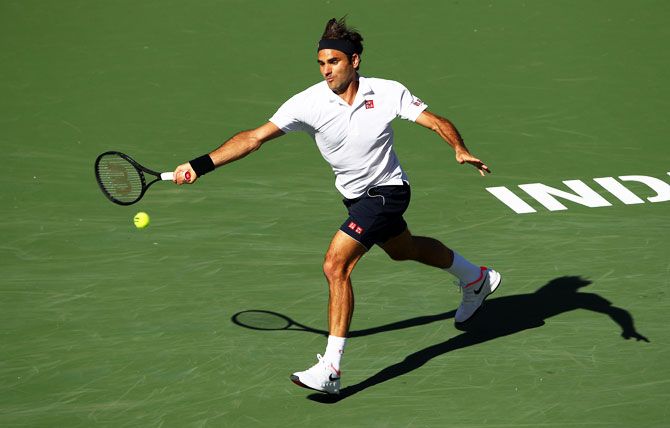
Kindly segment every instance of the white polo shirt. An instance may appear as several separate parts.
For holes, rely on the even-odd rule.
[[[393,130],[390,123],[398,116],[413,122],[428,106],[415,97],[400,83],[389,80],[359,77],[359,89],[351,106],[329,89],[325,80],[297,94],[284,103],[269,120],[284,132],[301,131],[307,132],[316,143],[324,159],[331,165],[336,177],[335,185],[345,198],[352,199],[360,196],[373,186],[402,184],[407,178],[400,165],[393,148]]]

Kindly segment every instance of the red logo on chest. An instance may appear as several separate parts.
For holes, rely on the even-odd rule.
[[[366,109],[370,109],[374,108],[374,101],[372,100],[365,100],[365,107]]]

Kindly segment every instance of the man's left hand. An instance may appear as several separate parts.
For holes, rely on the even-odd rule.
[[[483,176],[485,176],[485,172],[487,173],[491,173],[491,170],[479,159],[473,156],[468,152],[456,152],[456,160],[461,164],[468,163],[472,165],[479,170],[479,173]]]

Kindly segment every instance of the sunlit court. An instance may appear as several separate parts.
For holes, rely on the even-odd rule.
[[[0,202],[0,427],[541,427],[661,427],[670,425],[666,404],[670,396],[669,302],[670,240],[669,3],[662,1],[348,1],[64,1],[50,2],[2,0],[0,6],[0,140],[4,170]],[[416,261],[383,237],[362,238],[373,229],[352,214],[351,184],[335,177],[333,165],[344,157],[328,140],[310,139],[311,127],[288,133],[289,124],[247,156],[211,170],[202,157],[239,132],[278,122],[278,109],[293,96],[322,81],[330,107],[350,108],[336,87],[342,75],[324,76],[337,61],[318,53],[341,45],[319,45],[327,20],[343,17],[364,36],[358,72],[361,84],[346,130],[351,137],[375,131],[376,123],[355,115],[388,113],[377,78],[401,82],[414,97],[393,111],[393,148],[411,189],[411,203],[403,215],[411,235],[439,240],[482,270],[472,289],[452,273]],[[336,325],[328,305],[338,274],[332,267],[334,241],[360,256],[350,276],[356,302],[337,374],[337,394],[302,388],[299,373],[318,362]],[[430,111],[453,122],[466,146],[491,172],[473,161],[462,164],[422,112]],[[482,304],[466,322],[455,322],[469,297]],[[386,208],[395,193],[360,191]],[[178,169],[192,159],[195,169]],[[318,118],[322,110],[303,108]]]

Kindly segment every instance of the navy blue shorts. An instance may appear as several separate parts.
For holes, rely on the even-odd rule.
[[[411,194],[410,187],[407,183],[403,185],[379,186],[371,188],[362,196],[355,199],[344,199],[343,201],[349,212],[349,216],[339,229],[363,245],[366,249],[370,249],[374,244],[383,244],[390,239],[399,235],[408,227],[403,215],[409,205]]]

